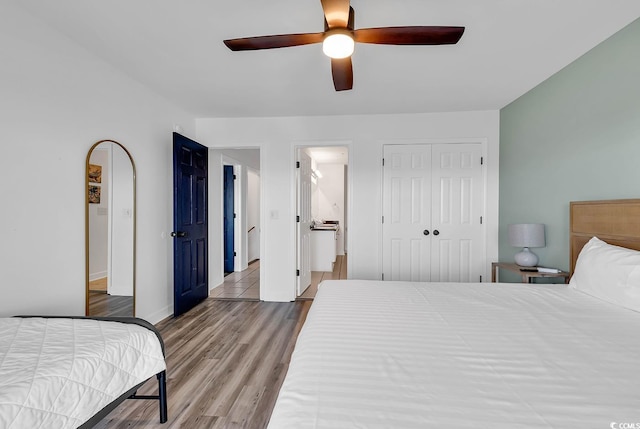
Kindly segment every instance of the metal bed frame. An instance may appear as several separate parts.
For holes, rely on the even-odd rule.
[[[166,378],[166,369],[155,375],[158,381],[158,395],[137,395],[138,389],[153,377],[153,376],[132,388],[107,405],[78,428],[79,429],[88,429],[93,427],[107,415],[127,399],[155,400],[159,400],[159,411],[160,423],[164,423],[168,420],[167,401]],[[138,325],[150,330],[156,335],[160,343],[163,354],[166,358],[164,342],[159,332],[154,325],[143,319],[132,317],[101,317],[79,316],[47,316],[21,315],[15,317],[29,318],[34,317],[68,319],[90,319],[102,321],[107,321]]]

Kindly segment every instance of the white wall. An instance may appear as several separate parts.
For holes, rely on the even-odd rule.
[[[319,209],[319,203],[318,182],[317,177],[312,176],[311,183],[311,216],[313,220],[320,220]],[[317,170],[317,165],[316,161],[312,157],[311,161],[311,165],[312,171]],[[311,156],[307,149],[307,155]]]
[[[236,255],[234,259],[234,271],[238,272],[247,269],[248,265],[248,236],[247,217],[246,213],[247,207],[247,185],[248,179],[247,166],[235,164],[234,169],[235,178],[234,183],[234,213],[236,217],[234,221],[234,247]]]
[[[111,279],[109,279],[109,286],[108,293],[112,295],[127,296],[133,296],[134,260],[134,185],[134,172],[130,159],[122,148],[110,142],[112,156],[111,171],[111,205],[110,209],[111,223]]]
[[[222,151],[223,155],[229,158],[233,159],[235,164],[243,165],[248,167],[256,171],[260,170],[260,149],[226,149]]]
[[[248,234],[248,261],[250,262],[260,258],[260,177],[259,172],[249,169],[248,168],[247,205],[247,224],[248,228],[255,227]]]
[[[497,258],[499,111],[494,111],[398,115],[258,118],[196,119],[197,141],[211,147],[257,147],[261,148],[262,214],[263,224],[261,258],[261,299],[276,301],[289,301],[295,299],[295,199],[294,148],[299,145],[314,146],[330,144],[349,147],[349,199],[351,206],[347,208],[349,217],[349,278],[379,279],[381,274],[381,233],[382,145],[388,143],[407,143],[480,141],[486,143],[487,195],[486,223],[488,264]],[[485,276],[489,275],[490,269],[487,265]]]
[[[209,289],[213,288],[222,284],[224,280],[224,251],[223,218],[223,158],[222,151],[218,150],[210,150],[208,162],[208,177],[209,181],[208,198],[209,217],[208,222],[209,252]]]
[[[3,55],[0,70],[0,140],[4,149],[0,161],[0,200],[4,206],[0,216],[3,232],[0,248],[0,297],[0,316],[29,313],[82,315],[85,307],[85,234],[84,230],[85,178],[85,158],[92,144],[106,137],[118,141],[130,150],[137,167],[137,314],[155,323],[173,312],[172,240],[166,237],[172,226],[172,133],[174,124],[180,124],[188,135],[195,131],[192,116],[113,68],[61,34],[52,30],[11,2],[3,2],[0,18],[0,51]]]
[[[344,164],[319,163],[315,168],[323,175],[317,179],[317,186],[315,190],[316,196],[315,204],[317,204],[317,213],[318,219],[325,220],[335,220],[339,221],[340,229],[337,235],[337,255],[344,255],[345,207],[345,188],[344,184],[345,180],[345,168]]]

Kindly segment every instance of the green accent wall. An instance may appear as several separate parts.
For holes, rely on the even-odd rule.
[[[546,248],[532,249],[540,258],[540,265],[569,269],[569,202],[586,200],[640,198],[640,19],[626,27],[542,83],[501,110],[500,117],[499,255],[501,261],[512,261],[517,250],[507,244],[507,225],[511,223],[546,223]],[[502,272],[504,281],[513,281],[514,277]]]

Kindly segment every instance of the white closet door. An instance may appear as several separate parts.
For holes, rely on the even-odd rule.
[[[430,281],[430,239],[422,233],[430,228],[431,184],[431,145],[385,145],[384,150],[383,221],[383,271],[385,280]]]
[[[480,144],[419,144],[415,145],[384,145],[383,209],[383,272],[385,280],[461,282],[475,282],[480,280],[485,260],[484,234],[481,218],[484,212],[484,185],[481,161],[482,149]]]
[[[431,281],[452,282],[475,282],[480,281],[485,259],[485,248],[483,228],[481,224],[481,217],[484,212],[484,186],[481,161],[482,151],[480,144],[437,144],[432,147],[432,212],[431,262],[432,266]]]

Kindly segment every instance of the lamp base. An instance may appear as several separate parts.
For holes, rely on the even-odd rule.
[[[522,251],[516,254],[514,258],[517,265],[525,267],[531,267],[536,266],[538,262],[538,258],[536,254],[530,251],[526,246]]]

